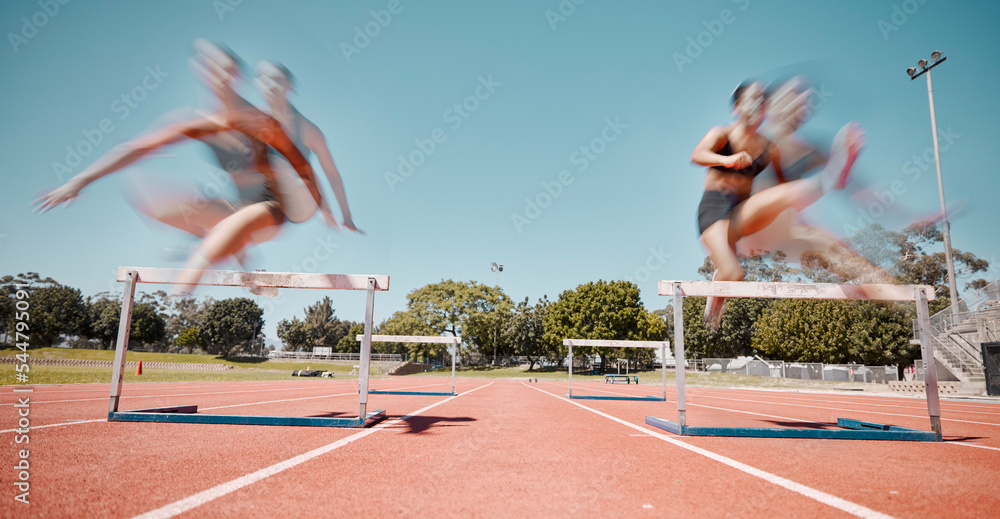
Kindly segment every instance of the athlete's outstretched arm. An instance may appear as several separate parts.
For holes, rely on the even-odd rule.
[[[307,122],[303,138],[303,143],[316,154],[322,168],[326,175],[342,213],[344,227],[356,231],[361,232],[354,223],[347,199],[342,179],[331,154],[322,131],[311,122]]]
[[[69,202],[76,198],[82,189],[98,179],[131,165],[149,153],[159,148],[170,145],[188,138],[196,139],[202,136],[222,131],[227,129],[224,118],[217,116],[211,116],[171,125],[118,146],[107,153],[90,166],[61,186],[43,195],[36,200],[36,212],[45,212],[63,203]]]

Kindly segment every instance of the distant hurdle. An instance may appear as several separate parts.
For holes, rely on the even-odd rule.
[[[450,344],[449,351],[451,355],[452,364],[451,377],[451,392],[400,391],[390,390],[370,390],[368,394],[420,395],[436,395],[441,396],[452,395],[456,395],[455,385],[456,358],[462,339],[460,336],[453,337],[433,336],[410,336],[388,335],[371,335],[371,342],[394,343],[431,343]],[[362,335],[357,335],[356,340],[361,341],[363,337]]]
[[[569,389],[568,398],[573,399],[617,400],[666,401],[666,366],[668,341],[640,341],[606,340],[564,339],[562,344],[569,347]],[[573,346],[584,347],[606,347],[629,348],[661,348],[662,397],[648,396],[642,397],[620,396],[595,396],[573,395]]]
[[[714,281],[660,281],[658,285],[660,296],[673,296],[675,361],[679,367],[684,362],[683,296],[766,298],[913,301],[916,305],[920,333],[921,353],[925,368],[925,380],[926,396],[932,431],[923,431],[841,418],[837,423],[841,429],[775,428],[691,427],[686,422],[685,381],[683,369],[677,369],[677,422],[649,416],[645,419],[646,423],[679,435],[702,436],[773,437],[929,441],[942,441],[942,433],[938,389],[929,318],[928,301],[935,299],[934,289],[926,285],[890,285],[886,284],[844,285],[817,283],[739,282]]]
[[[197,414],[197,406],[184,406],[128,411],[118,411],[122,390],[124,369],[134,302],[135,287],[139,283],[162,284],[176,284],[176,279],[184,270],[134,267],[118,267],[117,280],[125,283],[110,394],[108,421],[277,425],[344,427],[363,427],[385,417],[385,410],[367,412],[367,402],[371,354],[371,339],[375,292],[389,290],[389,275],[353,275],[331,274],[230,271],[205,271],[197,285],[243,287],[251,286],[296,289],[361,290],[367,291],[364,332],[360,337],[361,345],[359,384],[359,414],[357,418],[215,415]]]

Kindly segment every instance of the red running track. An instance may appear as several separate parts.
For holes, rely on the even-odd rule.
[[[995,481],[1000,473],[1000,403],[942,400],[943,443],[838,440],[678,437],[644,424],[645,415],[676,419],[672,387],[667,402],[567,400],[567,383],[459,379],[456,397],[370,395],[369,409],[387,409],[388,419],[367,429],[106,422],[108,385],[36,386],[30,400],[30,505],[14,501],[17,455],[17,395],[7,386],[0,393],[0,433],[7,447],[0,452],[0,514],[4,517],[358,517],[426,516],[431,517],[700,517],[728,516],[806,517],[988,517],[1000,507]],[[923,399],[845,393],[829,394],[730,389],[688,388],[688,424],[760,427],[825,425],[844,417],[928,430],[929,421]],[[356,416],[357,384],[346,380],[296,380],[275,382],[126,384],[121,410],[192,403],[210,413],[311,416]],[[597,382],[575,382],[574,394],[639,396],[660,394],[660,385],[608,385]],[[450,390],[450,379],[421,377],[372,381],[373,389]]]

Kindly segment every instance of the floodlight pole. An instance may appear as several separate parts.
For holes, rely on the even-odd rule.
[[[495,367],[497,358],[498,340],[498,327],[499,323],[495,321],[494,340],[494,353],[493,364]],[[498,279],[499,273],[502,269],[502,265],[492,261],[492,270],[495,274],[495,288],[498,288]],[[494,307],[495,317],[499,317],[499,314],[497,313],[497,309],[498,308]]]
[[[960,314],[958,294],[955,273],[950,235],[950,224],[948,220],[943,184],[939,146],[937,131],[932,81],[931,74],[931,69],[945,61],[947,57],[943,57],[918,73],[911,76],[911,80],[915,79],[926,72],[933,143],[942,222],[942,231],[945,250],[946,265],[950,301],[955,325],[960,320]]]

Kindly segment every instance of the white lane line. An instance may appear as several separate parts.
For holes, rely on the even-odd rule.
[[[763,401],[740,399],[728,397],[717,397],[701,394],[698,398],[708,398],[760,404],[782,406],[805,407],[812,409],[821,409],[856,413],[877,414],[882,415],[923,419],[928,418],[926,415],[920,416],[884,412],[865,409],[846,409],[803,404],[780,403]],[[1000,426],[1000,423],[978,422],[951,418],[947,418],[942,416],[940,420],[954,422],[994,426]]]
[[[323,395],[317,396],[267,401],[246,403],[211,407],[200,408],[202,410],[209,410],[257,405],[315,399],[336,397],[343,396],[357,395],[359,393],[355,392]],[[31,429],[37,429],[98,422],[106,422],[108,419],[103,419],[83,420],[75,420],[67,422],[36,426],[32,426]],[[0,434],[17,431],[17,429],[8,429],[6,430],[0,430]],[[404,387],[401,389],[411,389],[414,387],[423,387],[421,386],[413,386],[411,387]]]
[[[996,451],[1000,451],[1000,448],[981,445],[979,444],[948,441],[946,444],[953,445],[978,448],[992,450]]]
[[[289,391],[302,390],[325,389],[331,389],[330,387],[314,386],[309,387],[287,388],[261,389],[200,393],[159,394],[155,395],[123,395],[123,398],[153,398],[183,396],[202,396],[247,393],[258,393],[268,391]],[[32,401],[32,405],[47,403],[70,403],[79,402],[109,400],[109,396],[98,398],[48,401],[41,400],[39,401]],[[13,403],[9,404],[0,404],[1,405],[16,405]]]
[[[688,404],[693,407],[699,407],[724,411],[729,412],[752,415],[791,421],[800,422],[805,424],[826,425],[830,425],[827,423],[818,422],[811,420],[806,420],[762,413],[732,409],[710,406],[702,404],[689,403]],[[624,396],[633,396],[626,393],[620,393],[607,390],[597,389],[593,389],[592,391],[605,393],[613,395]],[[676,401],[666,400],[667,403],[676,403]]]
[[[173,517],[257,482],[303,463],[382,430],[398,424],[445,403],[493,384],[494,381],[461,394],[450,397],[425,407],[396,420],[374,426],[337,441],[238,478],[140,515],[135,519],[163,519]]]
[[[830,425],[825,423],[775,415],[718,407],[701,404],[693,404],[689,403],[690,406],[718,410],[722,411],[774,418],[790,421],[800,422],[808,424],[825,425]],[[949,441],[945,444],[980,448],[984,449],[1000,451],[1000,448],[970,443],[965,443]],[[614,393],[610,391],[602,391],[607,393],[616,394],[624,396],[629,396],[622,393]],[[670,402],[676,403],[676,401],[667,400],[668,404]],[[781,405],[779,402],[774,404]]]
[[[62,423],[51,424],[45,425],[34,425],[30,426],[30,430],[64,426],[98,422],[105,422],[107,421],[106,417],[101,419],[85,420],[78,420]],[[0,434],[1,433],[17,432],[17,429],[7,429],[5,430],[0,430]]]
[[[574,401],[535,387],[527,386],[539,391],[641,432],[654,436],[671,444],[701,455],[801,495],[855,516],[870,519],[891,519],[892,516],[870,509],[861,505],[756,468],[710,451],[678,440],[636,425],[621,419],[586,406]]]
[[[359,395],[357,391],[349,393],[343,393],[327,395],[316,396],[277,400],[236,404],[202,408],[202,410],[209,410],[257,405],[297,401],[344,396]],[[421,388],[426,386],[404,386],[397,389],[399,390],[407,390]]]
[[[210,395],[231,394],[252,392],[254,393],[266,391],[289,391],[302,390],[325,389],[331,389],[331,386],[312,385],[307,387],[275,388],[260,388],[251,390],[229,391],[205,393],[167,394],[145,395],[127,395],[122,398],[151,398],[181,396],[191,396]],[[107,400],[110,398],[106,396],[104,397],[83,399],[61,400],[48,401],[44,400],[32,401],[32,404],[53,403],[69,403]],[[330,384],[340,386],[350,384],[356,385],[358,381],[334,381]],[[412,386],[413,388],[437,386],[443,385],[438,383],[430,383],[418,386]],[[13,406],[16,402],[8,404],[0,404]]]
[[[829,400],[818,398],[812,398],[812,400],[825,404],[837,404],[860,405],[878,407],[891,407],[902,410],[908,410],[919,411],[922,409],[926,409],[926,405],[921,406],[924,400],[906,399],[894,404],[883,403],[874,403],[871,401],[859,399],[858,401]],[[980,415],[1000,415],[1000,413],[969,409],[967,405],[965,409],[961,409],[951,406],[942,406],[942,410],[959,413],[970,413]],[[798,394],[804,398],[796,398],[791,396],[768,394],[759,396],[771,397],[780,400],[794,400],[798,401],[809,400],[808,396],[826,396],[823,394]],[[746,396],[744,392],[739,392],[740,396]],[[775,404],[782,404],[782,401],[776,401]],[[729,390],[729,393],[735,393],[736,391]],[[995,406],[991,408],[995,410],[999,408]],[[912,404],[903,406],[899,404]],[[725,393],[721,391],[717,393]]]
[[[54,389],[67,384],[40,384],[32,385],[35,394],[72,393],[108,392],[109,382],[100,383],[86,383],[72,384],[80,389]],[[130,388],[134,390],[155,390],[164,389],[185,384],[184,382],[129,382]],[[283,380],[276,380],[271,383],[259,383],[251,381],[240,381],[247,383],[247,387],[270,386],[300,382],[305,381]],[[219,381],[217,382],[203,382],[205,386],[185,386],[189,388],[211,388],[221,384],[231,383],[233,381]],[[0,389],[12,389],[20,386],[0,386]],[[338,378],[338,382],[347,381]]]

